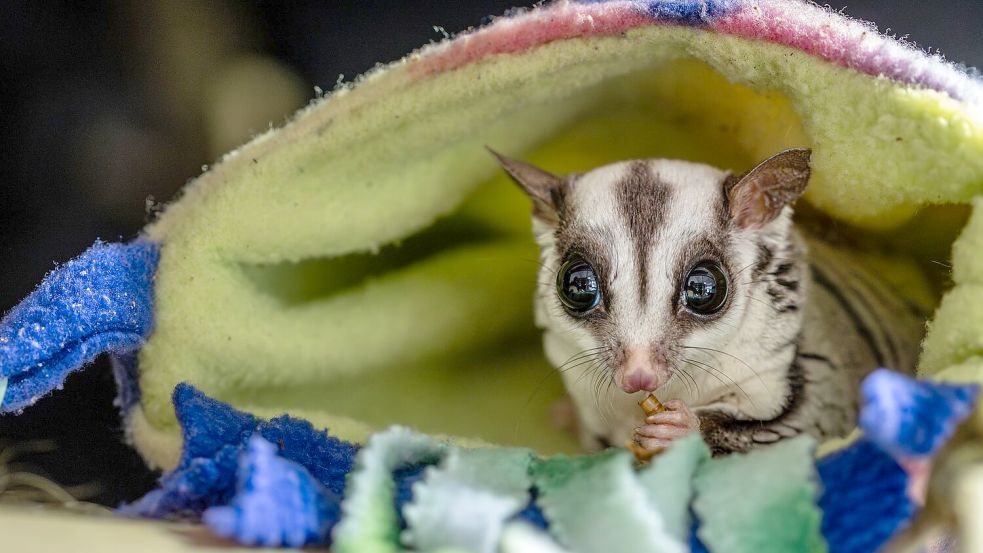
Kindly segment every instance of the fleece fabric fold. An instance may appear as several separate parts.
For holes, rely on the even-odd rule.
[[[949,204],[969,203],[983,186],[983,115],[979,83],[956,68],[878,34],[869,27],[805,2],[776,0],[672,1],[558,2],[494,20],[490,25],[415,53],[309,105],[284,127],[258,137],[200,175],[145,233],[163,246],[155,287],[155,330],[139,353],[138,375],[142,398],[132,418],[134,440],[149,459],[167,467],[178,428],[169,401],[170,389],[184,381],[240,408],[264,414],[299,413],[351,440],[362,441],[373,431],[397,423],[434,433],[550,452],[577,450],[574,442],[549,426],[548,406],[563,390],[539,352],[531,310],[537,253],[530,236],[527,200],[499,174],[485,144],[562,173],[630,157],[672,157],[704,162],[739,171],[786,146],[813,148],[813,176],[806,198],[813,210],[843,221],[890,247],[878,252],[877,264],[923,305],[927,287],[917,274],[884,261],[892,256],[926,260],[945,254],[953,233]],[[959,326],[978,319],[968,256],[955,257],[956,284],[932,325],[923,368],[928,374],[972,358],[979,333]],[[377,409],[378,381],[406,391],[394,409]],[[974,240],[973,222],[957,244]]]

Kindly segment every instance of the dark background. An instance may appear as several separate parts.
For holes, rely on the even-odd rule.
[[[171,198],[180,186],[228,149],[283,118],[313,96],[315,85],[329,92],[343,74],[348,81],[379,63],[395,60],[415,48],[442,37],[435,24],[453,33],[481,23],[484,16],[528,3],[504,0],[347,0],[207,2],[155,0],[66,2],[62,1],[4,0],[0,27],[0,308],[4,313],[32,290],[54,263],[74,257],[98,238],[110,241],[129,240],[152,217],[157,203]],[[155,476],[122,441],[118,414],[111,404],[115,391],[107,361],[103,360],[69,378],[66,387],[16,417],[0,417],[0,445],[46,437],[58,445],[54,453],[21,457],[27,465],[63,484],[98,482],[102,490],[90,499],[109,505],[136,498],[152,486]],[[945,53],[949,59],[972,66],[983,66],[983,41],[978,40],[983,4],[977,0],[927,2],[919,0],[855,0],[845,5],[845,14],[878,22],[881,29]]]

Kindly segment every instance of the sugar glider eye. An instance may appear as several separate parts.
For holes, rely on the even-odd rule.
[[[718,312],[727,298],[728,290],[727,278],[719,264],[712,261],[701,261],[690,270],[683,283],[681,294],[683,305],[692,312],[703,315],[709,315]]]
[[[593,309],[600,303],[601,295],[599,280],[594,268],[580,256],[573,256],[563,264],[557,275],[557,290],[560,301],[569,311],[579,314],[585,313]]]

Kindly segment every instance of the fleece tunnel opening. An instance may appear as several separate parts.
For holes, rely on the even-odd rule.
[[[500,300],[525,306],[512,320],[513,329],[478,347],[437,349],[419,357],[377,370],[369,380],[359,375],[332,380],[330,387],[306,385],[267,389],[250,403],[270,409],[287,404],[306,411],[329,404],[333,410],[377,428],[404,423],[430,433],[475,436],[475,416],[495,421],[476,436],[491,442],[567,451],[576,450],[572,437],[552,436],[548,408],[564,394],[561,383],[540,353],[539,331],[532,326],[533,297],[537,266],[530,228],[528,200],[501,174],[479,186],[449,214],[401,241],[380,247],[379,251],[271,265],[248,265],[243,268],[257,289],[293,308],[320,301],[413,271],[414,266],[480,245],[520,243],[523,254],[505,258],[503,262],[522,267],[523,292]],[[731,83],[703,63],[682,60],[659,69],[617,78],[599,88],[596,103],[530,152],[511,152],[558,173],[580,171],[623,159],[653,157],[682,158],[742,171],[755,163],[754,151],[809,145],[803,126],[786,98],[774,93],[762,93]],[[969,211],[957,205],[926,208],[895,229],[870,231],[831,218],[804,201],[796,213],[801,223],[826,231],[842,247],[852,247],[870,262],[867,267],[887,276],[886,280],[911,290],[911,301],[930,314],[947,285],[948,250]],[[400,392],[389,410],[382,412],[361,398],[371,397],[379,381]],[[478,288],[503,259],[479,259],[471,269]],[[726,108],[712,104],[712,96],[735,97],[742,107],[739,117],[725,116]],[[924,287],[912,268],[932,277]]]
[[[906,291],[909,300],[931,315],[950,284],[949,249],[968,219],[968,204],[983,177],[983,164],[960,149],[945,148],[959,115],[950,103],[927,113],[922,107],[942,93],[906,90],[781,46],[704,33],[685,27],[638,28],[618,36],[561,41],[422,77],[401,67],[310,108],[269,140],[257,140],[206,174],[149,232],[164,244],[157,286],[157,329],[140,356],[142,409],[151,428],[177,433],[168,395],[178,382],[189,381],[214,397],[263,416],[291,413],[357,442],[389,424],[404,424],[428,433],[551,452],[579,450],[575,438],[554,426],[550,407],[563,395],[562,381],[543,356],[533,313],[539,251],[532,238],[529,200],[506,178],[484,146],[559,174],[579,172],[624,159],[660,157],[690,160],[740,172],[790,146],[813,148],[813,178],[796,214],[803,222],[820,225],[859,248],[872,269]]]

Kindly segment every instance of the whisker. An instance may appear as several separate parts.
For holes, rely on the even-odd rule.
[[[605,414],[600,407],[600,388],[601,380],[603,377],[603,371],[599,370],[601,364],[596,364],[592,369],[593,374],[591,384],[591,389],[593,390],[595,410],[601,417],[605,424],[609,424],[609,423]]]
[[[584,359],[578,360],[579,361],[575,364],[557,371],[559,373],[565,373],[582,366],[590,364],[598,361],[596,354],[594,354]]]
[[[535,397],[542,389],[551,376],[559,376],[563,371],[559,369],[586,356],[589,357],[598,353],[606,348],[606,346],[598,346],[600,347],[586,349],[574,354],[558,368],[555,370],[548,370],[533,389],[520,409],[517,416],[514,434],[518,437],[519,427],[522,421],[522,416],[532,402]]]
[[[531,392],[518,413],[514,430],[514,436],[518,437],[523,414],[529,407],[535,397],[541,390],[550,377],[571,370],[588,363],[595,361],[597,357],[604,354],[608,346],[599,346],[592,348],[588,348],[574,354],[569,358],[563,364],[551,371],[547,371]],[[567,366],[572,363],[576,363],[571,366]]]
[[[681,360],[687,364],[702,370],[714,378],[724,386],[727,387],[728,385],[717,373],[710,370],[712,367],[708,364],[702,363],[685,357]],[[730,379],[732,384],[737,385],[732,379]],[[718,369],[717,372],[721,372]]]
[[[581,357],[585,355],[591,355],[595,354],[600,350],[606,349],[606,346],[600,346],[598,347],[585,349],[573,355],[556,369],[559,369]]]
[[[699,385],[694,376],[684,369],[680,370],[681,376],[681,381],[686,388],[689,394],[694,398],[699,397]]]
[[[683,374],[684,370],[677,367],[670,376],[666,383],[667,388],[671,387],[675,380],[678,380],[685,389],[686,392],[692,394],[688,383],[685,378]]]
[[[577,352],[572,355],[562,364],[559,366],[561,367],[584,354],[597,352],[597,351],[605,349],[606,346],[599,346],[591,348],[586,348]]]
[[[740,363],[755,375],[768,394],[771,394],[771,390],[768,387],[766,382],[761,377],[756,370],[743,360],[736,356],[725,351],[712,348],[710,348],[695,346],[682,345],[683,348],[692,349],[716,353],[725,355],[739,362]]]
[[[613,414],[615,410],[611,393],[611,389],[614,384],[614,381],[609,372],[606,385],[604,392],[608,399],[608,410]]]
[[[746,266],[740,270],[734,273],[731,278],[734,279],[743,273],[743,272],[757,264],[757,261],[754,261]]]
[[[589,363],[588,368],[583,371],[578,377],[573,384],[579,384],[588,376],[592,377],[597,367],[597,360],[591,360],[586,363]]]
[[[691,365],[714,377],[726,387],[727,383],[722,380],[718,374],[723,375],[723,377],[730,381],[748,400],[753,405],[757,407],[756,403],[750,395],[735,381],[728,375],[722,371],[708,364],[701,363],[684,357],[683,362]]]
[[[763,305],[768,307],[776,312],[780,312],[778,308],[775,306],[760,299],[755,297],[749,293],[746,293],[745,296],[750,300],[755,301]]]

